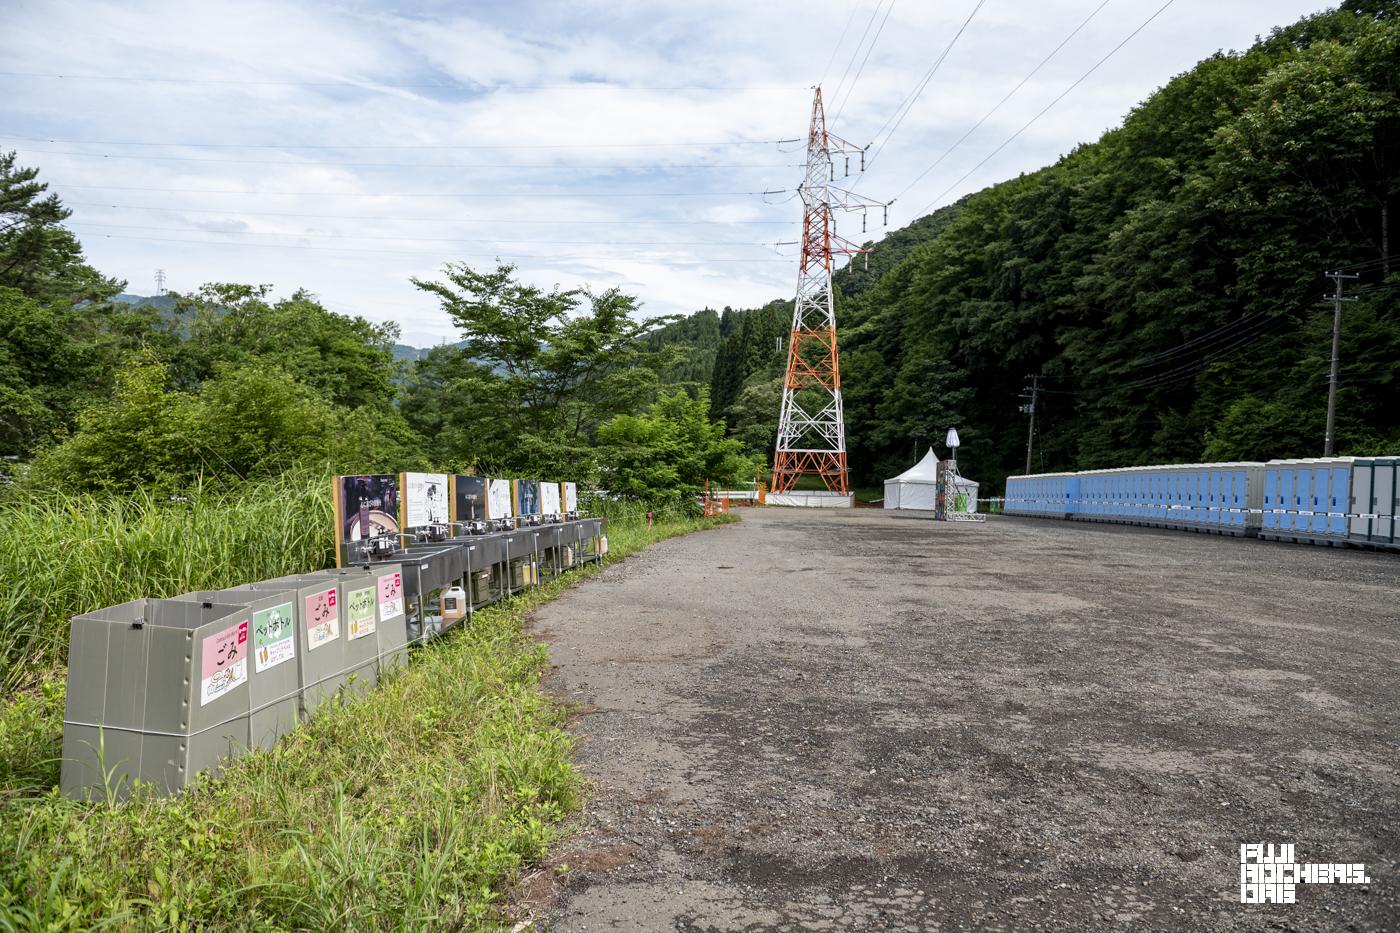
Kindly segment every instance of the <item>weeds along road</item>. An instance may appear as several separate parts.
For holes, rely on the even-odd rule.
[[[552,644],[552,690],[578,707],[579,764],[595,786],[579,832],[552,856],[568,872],[541,871],[522,885],[520,907],[546,929],[1381,929],[1400,924],[1400,557],[1158,531],[1003,517],[982,525],[939,525],[910,514],[769,509],[745,512],[743,523],[662,543],[588,581],[535,613],[535,633]],[[1296,905],[1240,905],[1239,844],[1246,842],[1296,843],[1299,862],[1366,862],[1370,885],[1298,885]]]

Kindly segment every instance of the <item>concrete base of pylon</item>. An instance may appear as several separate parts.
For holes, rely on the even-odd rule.
[[[841,493],[817,491],[804,492],[776,493],[770,491],[766,497],[766,504],[772,506],[784,506],[830,508],[854,508],[854,495],[849,493]]]

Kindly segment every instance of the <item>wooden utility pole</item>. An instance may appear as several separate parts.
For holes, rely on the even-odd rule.
[[[1343,297],[1344,281],[1359,279],[1359,274],[1348,274],[1336,271],[1325,274],[1334,281],[1334,293],[1326,299],[1332,302],[1334,307],[1334,315],[1327,415],[1323,457],[1334,456],[1335,417],[1339,377],[1340,336],[1343,304],[1359,299]]]

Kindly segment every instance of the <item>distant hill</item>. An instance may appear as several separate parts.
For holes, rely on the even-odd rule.
[[[175,316],[176,296],[168,294],[153,296],[143,296],[123,293],[115,296],[114,301],[135,306],[149,306],[157,309],[164,315],[173,319]]]

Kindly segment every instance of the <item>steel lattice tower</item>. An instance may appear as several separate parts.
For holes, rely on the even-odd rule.
[[[827,132],[821,89],[815,91],[808,138],[805,178],[799,189],[804,208],[800,268],[795,301],[771,487],[777,493],[790,492],[801,475],[819,475],[830,492],[849,493],[848,471],[832,281],[834,255],[855,255],[865,251],[835,234],[832,212],[838,210],[861,212],[863,232],[865,210],[887,205],[834,186],[833,154],[844,158],[848,175],[851,155],[859,155],[861,171],[864,167],[864,150]]]

